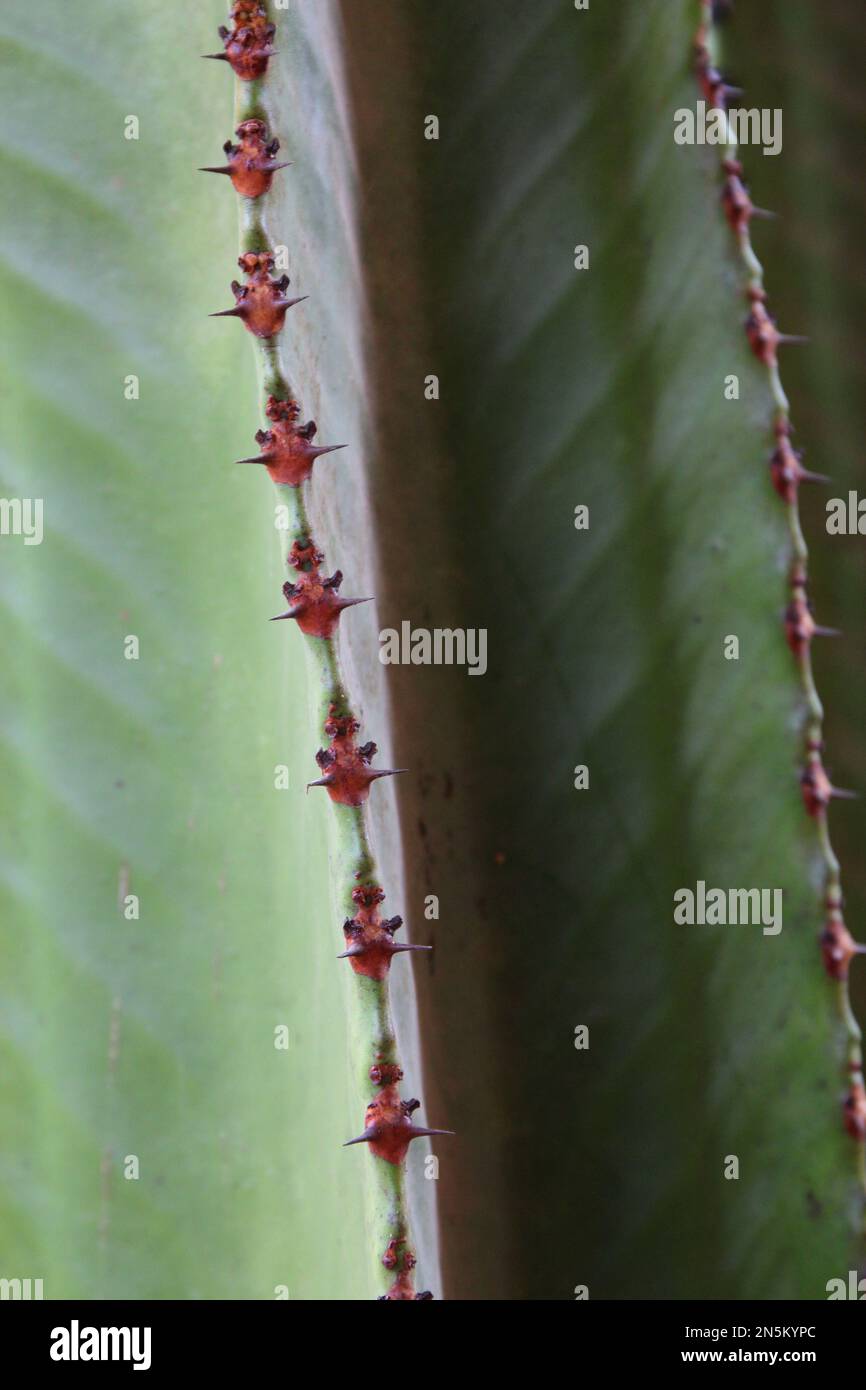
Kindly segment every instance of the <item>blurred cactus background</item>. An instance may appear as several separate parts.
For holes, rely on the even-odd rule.
[[[317,536],[350,596],[376,595],[342,622],[339,651],[352,703],[385,766],[411,769],[375,790],[367,820],[392,912],[434,953],[398,959],[391,988],[408,1095],[424,1096],[423,1123],[449,1127],[435,1182],[410,1152],[408,1186],[422,1288],[458,1299],[687,1298],[814,1298],[864,1260],[856,1144],[842,1128],[842,1035],[817,943],[824,913],[815,828],[802,813],[801,686],[782,631],[789,535],[766,465],[774,443],[768,378],[746,343],[742,268],[719,202],[718,151],[674,144],[674,111],[695,104],[696,0],[436,0],[299,0],[271,12],[280,33],[265,85],[271,131],[289,162],[266,197],[267,235],[287,251],[293,296],[283,344],[305,411],[342,450],[318,462],[308,493]],[[237,124],[228,65],[202,62],[226,13],[220,0],[130,6],[38,0],[1,16],[3,216],[0,280],[9,331],[2,347],[0,494],[45,499],[43,544],[0,536],[0,1277],[43,1278],[47,1298],[368,1299],[380,1292],[364,1149],[340,1147],[362,1128],[353,977],[344,961],[331,805],[305,790],[322,737],[315,674],[294,623],[278,623],[285,551],[265,470],[232,466],[254,453],[261,408],[251,341],[236,323],[213,323],[237,274],[237,200],[228,181],[202,177]],[[856,0],[737,0],[720,32],[724,68],[748,105],[783,110],[782,153],[741,152],[754,200],[779,216],[752,229],[778,324],[811,339],[781,360],[805,462],[834,481],[801,498],[817,619],[845,633],[815,652],[830,772],[841,787],[866,788],[864,538],[826,535],[825,501],[863,486],[866,296],[860,156],[866,18]],[[674,926],[673,893],[696,884],[784,890],[784,928]],[[380,630],[414,627],[487,629],[488,670],[379,663]],[[852,933],[864,936],[866,799],[830,810]],[[853,963],[853,1004],[866,1011],[862,961]],[[739,636],[739,661],[723,658],[726,635]]]

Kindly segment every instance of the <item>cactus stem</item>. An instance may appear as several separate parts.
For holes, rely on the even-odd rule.
[[[213,317],[240,317],[259,342],[258,363],[269,427],[256,435],[261,452],[238,463],[263,463],[287,508],[293,543],[286,559],[293,576],[283,587],[289,610],[271,621],[293,618],[307,639],[319,686],[318,718],[331,744],[319,753],[321,776],[307,786],[324,786],[339,808],[333,819],[334,850],[331,856],[343,881],[343,891],[365,933],[364,939],[346,940],[346,954],[358,979],[352,1020],[359,1089],[368,1096],[371,1085],[384,1088],[368,1105],[364,1133],[347,1144],[368,1142],[374,1155],[365,1172],[370,1205],[374,1277],[382,1299],[432,1298],[432,1293],[412,1293],[410,1232],[402,1164],[411,1139],[446,1132],[413,1126],[410,1117],[418,1102],[399,1100],[396,1084],[402,1077],[389,1001],[388,967],[394,954],[431,950],[428,946],[390,940],[401,919],[382,922],[375,910],[385,894],[374,884],[375,866],[362,806],[374,781],[406,772],[404,768],[371,769],[375,745],[354,746],[358,723],[344,711],[347,703],[336,632],[342,611],[372,600],[338,596],[342,573],[323,574],[324,556],[313,541],[305,497],[314,462],[346,445],[314,445],[315,421],[299,425],[300,406],[284,370],[279,336],[288,308],[308,298],[286,299],[287,276],[271,279],[275,258],[266,225],[272,173],[288,165],[273,162],[279,143],[268,135],[285,113],[267,112],[267,60],[276,53],[268,5],[257,0],[235,0],[231,7],[233,30],[219,29],[226,52],[209,56],[230,62],[235,73],[235,126],[241,146],[224,145],[238,199],[241,232],[240,265],[248,284],[232,283],[236,306]],[[389,1287],[379,1252],[386,1247],[406,1251],[402,1272]],[[256,167],[246,168],[246,150]]]
[[[866,1197],[866,1091],[864,1087],[861,1030],[852,1009],[848,986],[850,960],[866,951],[850,934],[841,916],[840,867],[829,836],[828,809],[831,800],[851,800],[859,794],[833,786],[821,759],[823,710],[814,682],[810,651],[813,636],[839,636],[837,630],[815,624],[806,594],[808,553],[800,522],[798,491],[800,482],[828,482],[828,478],[802,469],[799,453],[790,445],[790,407],[779,376],[776,352],[778,345],[808,343],[807,337],[780,333],[767,309],[763,267],[752,249],[749,227],[751,217],[769,215],[754,207],[744,185],[736,144],[729,127],[727,144],[722,147],[722,168],[725,178],[722,200],[727,219],[735,233],[748,278],[747,294],[752,306],[745,330],[754,355],[766,366],[777,412],[773,427],[778,444],[769,464],[773,486],[786,505],[794,555],[790,579],[792,599],[784,615],[785,635],[798,664],[806,709],[806,765],[800,777],[804,808],[816,824],[825,877],[825,895],[829,914],[819,938],[825,973],[837,983],[840,1015],[845,1034],[849,1088],[843,1104],[843,1125],[857,1145],[856,1169],[862,1197]],[[700,21],[694,44],[698,82],[709,103],[724,111],[730,91],[714,64],[714,8],[711,0],[700,0]],[[866,1202],[861,1200],[861,1228],[865,1234]]]

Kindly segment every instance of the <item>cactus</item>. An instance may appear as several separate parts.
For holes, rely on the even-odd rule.
[[[423,797],[408,778],[399,790],[410,872],[447,892],[449,921],[436,930],[436,976],[417,976],[429,1076],[426,1097],[460,1134],[439,1181],[445,1288],[451,1297],[570,1297],[578,1285],[595,1297],[825,1297],[826,1282],[862,1262],[862,1208],[850,1139],[839,1122],[845,1037],[816,950],[824,880],[800,794],[802,699],[783,633],[790,534],[765,466],[775,447],[773,401],[737,310],[742,266],[720,203],[719,151],[674,145],[674,110],[694,106],[696,4],[596,7],[579,17],[552,3],[502,19],[484,5],[467,33],[457,4],[406,7],[402,26],[385,3],[345,12],[365,204],[364,264],[377,312],[376,373],[389,392],[374,476],[383,535],[413,535],[412,568],[399,547],[383,551],[386,620],[431,609],[442,623],[489,626],[490,676],[484,681],[392,668],[393,709],[407,764],[432,771]],[[777,160],[743,155],[757,202],[780,215],[751,226],[759,250],[772,238],[772,288],[781,326],[804,326],[813,345],[782,349],[812,470],[836,474],[826,423],[812,446],[822,401],[815,381],[798,379],[817,339],[810,318],[786,312],[785,281],[798,210],[764,186],[803,156],[792,136]],[[748,928],[672,927],[671,893],[697,881],[783,887],[786,926],[775,939]],[[800,72],[811,44],[787,39],[792,7],[773,5],[774,71]],[[848,920],[855,938],[856,826],[860,802],[833,808],[834,841],[847,840]],[[763,6],[741,48],[742,4],[731,27],[727,59],[739,79],[744,55],[769,52]],[[852,721],[863,674],[849,638],[825,643],[817,660],[845,662]],[[422,280],[425,320],[407,349],[405,288]],[[422,153],[404,112],[440,115],[440,138]],[[812,565],[832,574],[845,557],[824,540],[813,511]],[[377,189],[401,189],[400,227],[384,234]],[[835,782],[858,786],[831,726],[826,757]],[[441,400],[423,410],[413,394],[429,372],[441,381]],[[823,285],[813,248],[800,248],[800,284]],[[820,622],[849,628],[818,589]],[[569,256],[576,242],[589,246],[589,271],[577,271]],[[780,104],[745,76],[751,105]],[[474,1260],[468,1268],[460,1225],[472,1219]],[[724,638],[739,634],[740,662],[724,661]],[[588,531],[569,525],[579,503],[589,508]],[[412,488],[407,490],[403,441],[412,438]],[[566,1046],[579,1026],[589,1029],[586,1051]],[[725,1156],[739,1156],[741,1178],[724,1178]],[[422,51],[427,63],[403,77],[407,55]],[[470,920],[472,937],[455,942],[451,923]],[[739,377],[739,401],[724,399],[728,375]],[[844,681],[825,693],[829,719]],[[588,789],[569,773],[586,764]]]
[[[232,469],[255,412],[249,339],[206,321],[231,262],[236,198],[192,173],[231,115],[231,88],[176,45],[174,5],[144,25],[136,13],[119,33],[106,8],[97,32],[112,33],[119,67],[157,72],[172,85],[139,95],[140,143],[123,141],[129,91],[123,90],[77,126],[63,161],[80,169],[96,203],[71,204],[40,150],[27,166],[23,194],[65,232],[62,265],[43,252],[40,284],[30,275],[33,228],[13,218],[19,249],[5,286],[20,325],[38,320],[45,290],[64,289],[34,377],[26,350],[10,374],[21,469],[5,475],[7,491],[30,475],[45,493],[47,528],[42,571],[19,550],[5,598],[20,657],[3,693],[8,729],[30,707],[33,748],[64,750],[53,780],[44,759],[29,770],[7,741],[7,828],[28,846],[16,879],[6,879],[6,962],[20,961],[18,1013],[4,1012],[4,1155],[3,1268],[37,1259],[48,1297],[390,1298],[395,1276],[381,1252],[399,1243],[401,1298],[415,1280],[401,1165],[342,1149],[396,1056],[385,981],[341,963],[341,922],[356,910],[352,895],[375,874],[359,809],[319,805],[303,791],[331,702],[346,710],[332,639],[342,611],[365,600],[340,597],[340,572],[322,572],[297,486],[284,484],[286,464],[305,474],[323,453],[309,424],[290,436],[293,400],[266,332],[286,320],[285,287],[262,246],[246,244],[269,196],[238,183],[240,175],[277,173],[234,163],[247,287],[236,286],[237,314],[261,344],[279,458],[271,472],[289,517],[275,533],[275,505],[244,469]],[[26,16],[16,18],[15,41],[28,57],[16,70],[17,109],[52,69]],[[426,1242],[417,1264],[425,1290],[440,1292],[433,1219],[424,1213],[436,1186],[419,1180],[410,1172]],[[288,624],[268,624],[286,550],[292,566]],[[266,132],[245,112],[235,120],[241,142],[292,133],[282,116]],[[412,1043],[411,990],[402,988],[407,1076],[420,1081]],[[369,572],[360,526],[345,566],[349,575]],[[87,289],[95,242],[102,255],[99,298]],[[379,778],[367,746],[358,751],[360,780]],[[238,105],[257,100],[258,80],[251,73]],[[124,633],[136,642],[138,665],[124,661]],[[63,35],[70,18],[55,4],[53,33]],[[337,837],[328,852],[326,827],[334,815]],[[31,382],[59,382],[45,398]],[[356,1076],[345,1068],[350,1036]]]
[[[118,27],[107,0],[73,45],[68,5],[50,0],[7,21],[9,231],[0,272],[16,330],[4,395],[4,495],[45,497],[44,544],[1,543],[8,663],[2,679],[4,845],[0,1273],[44,1276],[47,1297],[344,1298],[824,1297],[827,1281],[863,1263],[865,1106],[859,1046],[862,805],[842,790],[863,785],[857,558],[822,534],[825,473],[856,486],[859,413],[856,366],[844,349],[864,322],[857,296],[840,306],[838,247],[858,221],[811,174],[794,124],[779,159],[673,142],[675,108],[790,97],[807,60],[839,64],[841,45],[800,0],[739,7],[725,43],[701,0],[595,5],[329,0],[202,6],[194,46],[178,44],[177,7],[162,1]],[[675,924],[675,893],[698,882],[783,889],[784,928]],[[489,634],[488,672],[377,662],[380,632],[406,623]],[[816,129],[851,129],[829,81],[797,94]],[[45,93],[61,82],[67,119],[48,121]],[[438,1149],[438,1181],[427,1181],[428,1139],[455,1131]],[[778,325],[805,328],[810,345],[795,349]],[[240,220],[240,276],[225,306]],[[221,47],[199,63],[212,24]]]
[[[267,187],[252,200],[240,188],[241,252],[238,264],[247,277],[247,285],[231,284],[237,307],[215,316],[237,316],[254,336],[265,341],[259,368],[271,430],[256,435],[264,454],[251,462],[264,462],[272,483],[284,494],[294,540],[286,562],[304,578],[283,585],[286,600],[299,601],[298,626],[314,647],[319,705],[328,704],[322,730],[330,742],[315,754],[321,775],[306,787],[324,787],[341,816],[335,823],[338,871],[335,894],[347,908],[361,893],[361,929],[365,939],[354,948],[380,962],[383,956],[382,936],[389,941],[388,959],[401,949],[389,940],[400,918],[383,925],[362,905],[379,899],[380,887],[357,882],[374,874],[372,846],[362,811],[375,782],[406,770],[371,767],[378,748],[373,740],[357,746],[360,723],[348,709],[346,687],[335,630],[342,608],[357,604],[334,597],[342,577],[339,571],[322,585],[317,584],[321,553],[315,545],[303,487],[309,482],[315,459],[345,446],[312,446],[317,423],[297,424],[301,407],[282,367],[282,334],[288,310],[308,297],[285,298],[290,276],[273,277],[276,254],[269,243]],[[373,1252],[399,1244],[406,1252],[401,1273],[402,1298],[412,1294],[416,1255],[407,1263],[411,1237],[403,1170],[411,1140],[453,1133],[415,1125],[411,1118],[421,1102],[400,1098],[395,1034],[391,1016],[387,968],[359,969],[360,960],[354,956],[359,1023],[355,1044],[359,1075],[369,1077],[387,1067],[390,1076],[368,1100],[363,1133],[343,1146],[367,1143],[372,1161],[369,1227]],[[267,85],[233,62],[237,83],[236,110],[239,131],[276,129],[286,110],[270,112]],[[276,31],[264,3],[256,8],[258,30],[269,43]],[[377,1259],[373,1267],[381,1281],[389,1268]],[[368,940],[371,931],[382,934],[378,942]],[[227,51],[231,51],[233,38],[226,36]],[[264,79],[266,66],[253,75]]]
[[[800,779],[805,812],[816,821],[823,864],[827,921],[819,938],[827,975],[838,985],[838,1004],[846,1035],[845,1071],[849,1087],[843,1102],[844,1125],[856,1144],[857,1172],[866,1197],[866,1164],[863,1145],[866,1140],[866,1095],[863,1080],[862,1033],[849,999],[848,980],[850,962],[866,950],[852,939],[842,917],[843,900],[840,865],[832,846],[827,822],[830,801],[854,796],[832,785],[822,762],[824,710],[814,682],[810,645],[815,636],[840,634],[815,623],[808,595],[808,551],[800,520],[799,483],[821,479],[804,469],[790,441],[792,426],[789,403],[781,382],[777,358],[778,344],[806,340],[779,333],[768,311],[763,269],[752,247],[749,224],[756,212],[742,182],[743,171],[734,139],[724,145],[722,201],[748,273],[747,295],[752,307],[744,327],[753,353],[767,368],[775,409],[773,430],[777,441],[770,465],[774,485],[786,505],[791,536],[790,601],[785,613],[785,635],[799,667],[805,710],[805,764]],[[728,100],[725,85],[714,63],[714,28],[712,0],[704,0],[695,46],[697,75],[713,109],[725,112]]]

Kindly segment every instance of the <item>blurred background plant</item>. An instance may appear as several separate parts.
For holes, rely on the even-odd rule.
[[[821,880],[799,797],[798,685],[781,630],[787,539],[766,468],[772,421],[765,377],[745,345],[741,278],[719,204],[716,151],[674,146],[673,110],[694,103],[692,0],[634,0],[578,12],[566,1],[299,0],[267,82],[289,170],[267,206],[297,294],[312,294],[286,332],[304,402],[326,437],[352,445],[312,482],[317,533],[355,594],[372,593],[341,649],[365,722],[391,764],[414,769],[371,822],[392,907],[437,947],[433,963],[400,973],[397,1029],[426,1113],[456,1130],[434,1185],[410,1170],[422,1287],[464,1298],[676,1297],[823,1297],[826,1282],[862,1260],[854,1157],[840,1120],[839,1034],[818,951]],[[197,174],[232,131],[231,86],[218,64],[200,64],[223,7],[199,6],[196,33],[167,1],[117,17],[105,0],[75,18],[56,0],[0,18],[4,80],[2,287],[12,329],[3,348],[3,495],[45,497],[44,545],[2,539],[2,984],[0,988],[0,1273],[45,1278],[47,1297],[232,1297],[355,1298],[374,1294],[356,1152],[340,1150],[361,1119],[348,1061],[351,1000],[328,878],[328,806],[302,794],[318,739],[299,635],[268,624],[283,576],[269,484],[230,463],[250,453],[258,398],[249,343],[205,314],[223,306],[236,252],[235,200]],[[776,160],[744,153],[755,199],[781,215],[754,232],[779,324],[813,340],[783,364],[800,445],[841,496],[861,479],[864,290],[859,145],[864,17],[852,0],[740,2],[725,39],[726,63],[750,104],[784,109],[784,150]],[[816,654],[831,771],[842,786],[866,784],[863,542],[824,535],[822,494],[803,497],[818,618],[847,632]],[[698,881],[785,889],[785,929],[773,939],[750,927],[674,928],[673,891]],[[490,668],[482,680],[455,668],[378,666],[377,633],[406,619],[424,626],[488,628]],[[866,911],[864,800],[831,812],[854,932]],[[722,659],[726,634],[740,636],[740,662]],[[740,402],[723,399],[728,373],[740,375]],[[590,790],[574,790],[574,765],[589,766]],[[289,792],[274,791],[275,765],[289,767]],[[426,895],[439,896],[439,921],[422,919]],[[126,635],[139,635],[140,660],[123,659]],[[123,139],[127,114],[140,116],[139,141]],[[575,270],[574,245],[589,246],[590,269]],[[576,505],[590,507],[589,531],[574,530]],[[125,1156],[139,1156],[141,1178],[124,1179]],[[140,399],[124,399],[127,374],[140,377]]]

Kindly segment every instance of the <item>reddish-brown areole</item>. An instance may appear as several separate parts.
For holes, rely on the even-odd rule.
[[[274,173],[281,169],[290,167],[288,162],[276,162],[274,158],[279,148],[279,139],[269,140],[266,123],[255,117],[241,123],[236,130],[240,143],[234,146],[229,140],[223,147],[229,162],[223,166],[204,166],[200,171],[230,176],[235,191],[241,196],[254,200],[269,191]]]
[[[753,217],[764,218],[772,218],[773,214],[755,206],[752,202],[742,177],[743,169],[739,161],[734,159],[725,159],[722,164],[726,177],[722,192],[722,202],[725,215],[731,227],[738,235],[747,230]]]
[[[810,744],[808,750],[808,761],[801,775],[801,788],[804,804],[809,815],[815,818],[825,815],[830,800],[835,798],[846,799],[855,799],[856,793],[834,787],[822,763],[820,747]]]
[[[762,363],[772,368],[777,367],[777,349],[780,344],[791,343],[803,343],[808,340],[801,336],[780,333],[772,316],[766,308],[766,293],[761,288],[751,287],[747,292],[752,305],[752,310],[745,324],[746,333],[753,352]]]
[[[308,537],[295,542],[287,558],[287,563],[299,573],[294,583],[287,581],[283,586],[283,593],[290,606],[287,612],[276,616],[272,621],[294,619],[306,635],[326,639],[331,637],[336,629],[342,612],[347,608],[371,601],[366,598],[351,599],[340,597],[338,592],[343,576],[339,569],[330,576],[324,576],[319,572],[324,557]]]
[[[848,979],[851,962],[857,954],[862,954],[866,949],[855,941],[848,930],[839,907],[828,907],[828,913],[824,928],[820,936],[821,953],[825,971],[830,978],[837,981],[844,981]]]
[[[403,1070],[397,1063],[385,1063],[376,1061],[369,1070],[369,1077],[375,1086],[393,1086],[403,1079]]]
[[[392,939],[404,920],[399,915],[385,920],[378,911],[379,904],[386,898],[383,890],[375,884],[353,889],[352,898],[358,909],[354,918],[345,920],[343,928],[347,949],[338,959],[348,959],[356,973],[375,980],[384,980],[389,972],[392,956],[398,953],[431,950],[429,946],[397,943]]]
[[[224,52],[202,55],[206,58],[227,61],[238,78],[244,81],[255,81],[266,73],[269,58],[274,52],[272,41],[275,31],[275,25],[269,22],[264,7],[256,0],[236,0],[231,9],[230,16],[233,26],[231,30],[224,26],[219,26],[218,33],[224,45]]]
[[[262,450],[260,455],[237,461],[242,464],[263,464],[274,483],[298,487],[310,477],[315,460],[323,455],[342,449],[345,445],[315,446],[311,443],[317,432],[316,422],[312,420],[303,425],[297,425],[300,409],[295,400],[282,400],[270,395],[266,407],[266,414],[272,425],[271,430],[259,430],[255,437]]]
[[[791,579],[792,598],[785,612],[784,624],[787,642],[794,655],[800,658],[807,652],[814,636],[838,636],[837,630],[819,626],[814,620],[811,603],[808,597],[805,571],[801,563],[797,562],[794,567]]]
[[[275,280],[269,276],[275,262],[271,252],[247,252],[239,257],[238,264],[249,280],[244,286],[235,281],[230,284],[237,305],[232,309],[217,312],[210,317],[239,317],[249,331],[259,338],[270,338],[282,330],[287,310],[308,297],[284,298],[284,292],[290,282],[287,274]]]
[[[851,1137],[860,1142],[866,1141],[866,1091],[861,1080],[854,1080],[843,1103],[843,1117],[846,1130]]]
[[[451,1135],[453,1131],[415,1126],[411,1118],[421,1103],[414,1099],[404,1101],[400,1099],[396,1085],[388,1085],[368,1104],[365,1114],[365,1126],[362,1134],[347,1142],[344,1147],[362,1143],[369,1144],[371,1151],[376,1157],[395,1165],[403,1163],[412,1140],[420,1137],[440,1135]]]
[[[333,704],[323,730],[331,740],[328,749],[319,749],[315,759],[324,776],[308,784],[309,787],[325,786],[332,800],[338,804],[354,807],[360,806],[367,800],[373,780],[403,773],[407,769],[371,769],[369,765],[378,750],[376,743],[370,742],[356,748],[356,736],[361,726],[352,715],[338,715]]]
[[[710,62],[708,53],[696,46],[698,79],[703,93],[708,105],[723,110],[727,108],[728,97],[739,95],[740,89],[729,85],[721,74]]]
[[[379,1301],[429,1301],[433,1299],[432,1293],[428,1291],[416,1293],[414,1289],[414,1271],[416,1260],[414,1253],[407,1247],[405,1239],[397,1238],[390,1241],[382,1258],[382,1264],[386,1269],[397,1271],[395,1279],[386,1294],[380,1296]]]
[[[776,491],[783,500],[792,504],[797,502],[799,484],[803,482],[818,482],[825,483],[830,480],[825,476],[805,470],[801,464],[802,453],[793,448],[790,442],[788,422],[783,420],[778,422],[776,428],[777,446],[770,460],[771,480]]]

